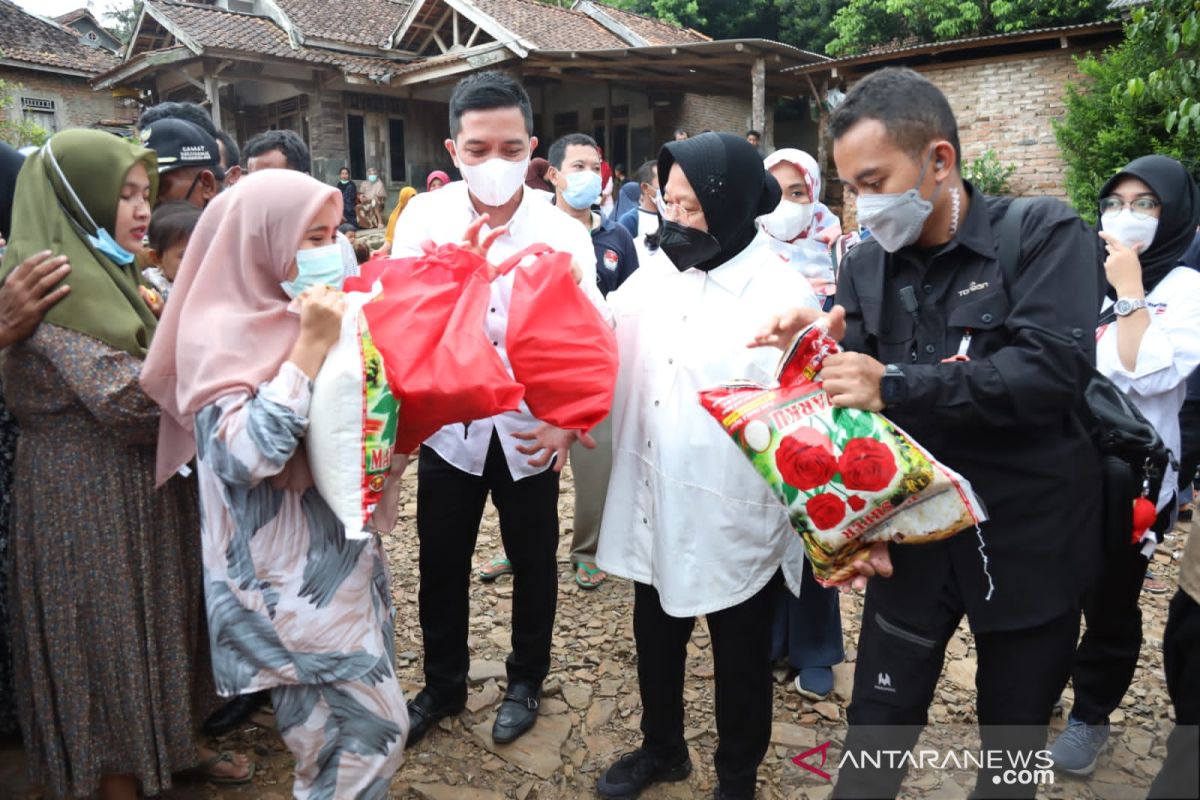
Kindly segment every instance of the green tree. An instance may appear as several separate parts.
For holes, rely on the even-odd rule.
[[[1108,16],[1108,0],[851,0],[833,16],[832,27],[836,35],[827,48],[829,55],[852,55],[878,46],[910,41],[929,42],[1098,20]]]
[[[715,39],[762,38],[784,42],[806,50],[823,53],[830,36],[830,25],[837,10],[850,0],[604,0],[610,5],[698,30]]]
[[[121,8],[112,10],[106,15],[108,22],[106,29],[122,43],[127,43],[132,36],[136,25],[143,8],[143,0],[134,0]]]
[[[1135,100],[1145,95],[1166,107],[1165,125],[1167,130],[1185,136],[1194,131],[1193,138],[1200,137],[1200,0],[1161,0],[1151,8],[1136,8],[1128,33],[1129,37],[1165,43],[1165,62],[1150,71],[1148,75],[1131,77],[1126,88],[1126,95]]]
[[[1183,74],[1180,87],[1192,86],[1192,92],[1165,95],[1149,87],[1160,85],[1151,75],[1172,73],[1189,56],[1160,35],[1160,29],[1143,18],[1127,26],[1124,41],[1099,55],[1080,58],[1077,64],[1085,80],[1067,87],[1066,101],[1067,113],[1054,129],[1067,166],[1067,192],[1072,203],[1084,218],[1095,221],[1100,188],[1117,170],[1138,156],[1155,153],[1171,156],[1183,162],[1194,174],[1200,167],[1200,136],[1173,114],[1184,100],[1196,103],[1197,73]],[[1171,14],[1185,4],[1179,0],[1157,0],[1152,14]],[[1190,53],[1194,65],[1195,48]]]

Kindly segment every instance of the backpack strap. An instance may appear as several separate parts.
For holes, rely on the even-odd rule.
[[[1013,199],[994,230],[998,260],[1001,272],[1010,301],[1012,300],[1011,291],[1020,272],[1021,230],[1024,216],[1033,199],[1028,197],[1019,197]]]

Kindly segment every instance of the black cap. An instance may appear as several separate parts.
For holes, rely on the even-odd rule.
[[[140,131],[141,142],[144,147],[156,151],[159,174],[176,169],[188,167],[219,167],[220,155],[216,140],[196,124],[177,118],[164,118],[152,122]]]

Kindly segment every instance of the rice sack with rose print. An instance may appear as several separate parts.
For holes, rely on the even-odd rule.
[[[779,363],[776,388],[748,382],[734,382],[700,392],[700,402],[739,446],[787,509],[793,528],[801,536],[816,579],[828,587],[854,578],[853,562],[866,557],[869,545],[875,542],[919,543],[942,539],[979,524],[987,516],[966,480],[933,458],[897,426],[878,413],[834,407],[816,376],[825,357],[840,350],[818,323],[800,332]]]

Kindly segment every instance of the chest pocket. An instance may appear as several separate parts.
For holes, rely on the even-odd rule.
[[[971,355],[978,357],[987,355],[1005,344],[1009,338],[1005,325],[1011,310],[1010,304],[1006,294],[1001,288],[985,295],[969,300],[952,309],[947,316],[947,328],[953,331],[963,331],[970,330],[972,334]]]
[[[865,332],[879,343],[885,345],[900,345],[910,343],[916,335],[916,323],[912,314],[884,308],[884,304],[879,300],[860,296],[859,301]]]

